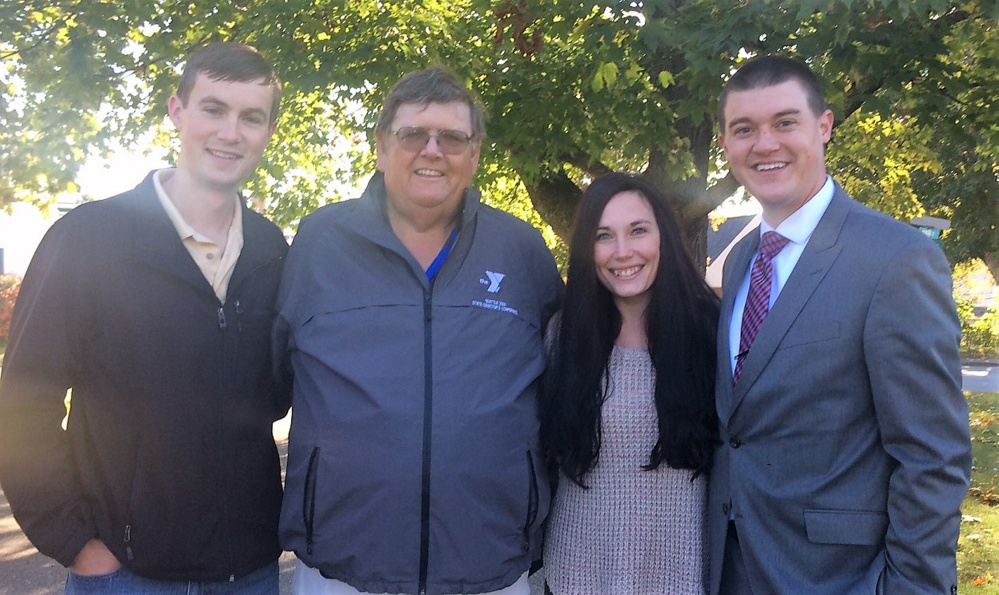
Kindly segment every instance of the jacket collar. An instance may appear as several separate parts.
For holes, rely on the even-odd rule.
[[[159,202],[153,181],[154,172],[150,172],[144,180],[125,196],[131,196],[132,200],[128,201],[132,211],[131,245],[136,260],[167,273],[214,295],[210,285],[184,246],[168,216]],[[233,288],[244,278],[263,263],[279,257],[265,239],[270,223],[246,207],[241,200],[244,243],[230,283]]]
[[[365,221],[373,226],[381,225],[389,228],[391,234],[391,229],[388,224],[387,205],[387,190],[385,186],[384,176],[383,172],[375,172],[369,180],[360,200],[365,204]],[[470,187],[465,189],[462,203],[461,226],[472,221],[481,203],[481,194],[477,189]]]
[[[356,220],[345,222],[352,230],[362,234],[371,241],[402,256],[417,273],[423,270],[395,234],[388,221],[387,210],[387,192],[384,181],[384,175],[377,171],[370,179],[359,201],[361,206],[357,211]],[[464,192],[458,237],[446,264],[437,277],[435,284],[445,283],[450,279],[449,272],[453,273],[459,269],[453,265],[452,261],[460,261],[468,252],[474,234],[476,218],[481,206],[481,193],[474,188],[468,187]],[[420,274],[421,282],[427,283],[425,275]]]

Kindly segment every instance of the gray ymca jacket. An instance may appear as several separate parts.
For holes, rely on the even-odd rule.
[[[561,295],[562,285],[555,263],[538,232],[525,222],[480,203],[477,191],[467,189],[457,242],[433,283],[391,230],[384,213],[385,189],[381,174],[374,175],[361,199],[328,205],[305,219],[291,248],[279,295],[274,341],[276,358],[294,378],[293,414],[285,495],[279,528],[282,545],[312,567],[363,592],[474,593],[497,590],[514,583],[540,554],[540,527],[547,514],[550,494],[539,451],[536,392],[545,363],[543,330]]]

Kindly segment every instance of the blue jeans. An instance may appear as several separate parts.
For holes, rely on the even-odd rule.
[[[186,581],[162,581],[147,579],[136,575],[123,566],[117,570],[107,574],[84,576],[70,572],[65,585],[65,595],[275,595],[279,592],[278,563],[277,561],[232,582]]]

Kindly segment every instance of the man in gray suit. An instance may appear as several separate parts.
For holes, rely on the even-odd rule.
[[[719,100],[720,143],[732,172],[763,207],[760,231],[748,234],[730,254],[724,268],[724,296],[719,327],[717,401],[721,440],[710,482],[711,593],[730,594],[956,593],[956,551],[961,503],[969,483],[971,456],[967,404],[960,389],[959,324],[951,294],[950,269],[941,251],[918,231],[855,202],[825,173],[824,150],[833,129],[833,114],[826,106],[821,83],[807,66],[786,57],[764,56],[748,61],[729,81]]]

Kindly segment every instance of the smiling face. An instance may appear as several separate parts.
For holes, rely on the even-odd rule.
[[[731,170],[737,179],[762,205],[764,218],[775,227],[814,196],[825,182],[824,146],[830,139],[833,123],[833,114],[829,109],[817,115],[810,108],[805,90],[797,80],[793,79],[777,85],[730,92],[724,108],[724,128],[719,135],[719,141]]]
[[[643,310],[650,298],[649,291],[655,279],[658,268],[660,255],[660,231],[653,211],[647,199],[637,191],[629,190],[614,195],[607,204],[601,216],[594,243],[594,258],[597,276],[603,286],[609,290],[619,308],[637,306]]]
[[[452,214],[459,208],[465,189],[471,185],[480,154],[479,139],[474,139],[458,154],[446,154],[441,151],[435,136],[437,131],[452,130],[462,132],[469,136],[473,133],[469,106],[461,101],[452,103],[404,104],[399,106],[389,130],[380,132],[377,137],[377,156],[378,168],[384,175],[390,214],[408,219],[418,219]],[[433,133],[427,144],[418,150],[405,149],[394,132],[405,127],[425,128]]]
[[[214,192],[235,193],[241,184],[256,168],[275,128],[270,120],[273,98],[273,87],[257,82],[240,82],[213,80],[204,74],[199,74],[186,103],[175,95],[169,99],[168,113],[179,133],[181,147],[177,165],[178,170],[203,188]]]

